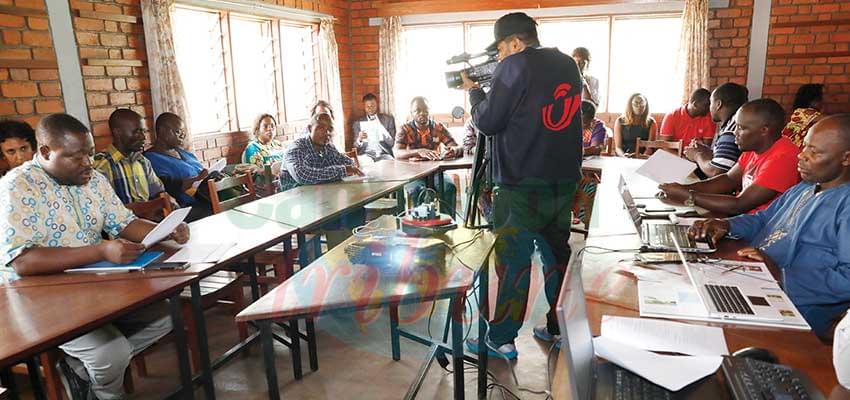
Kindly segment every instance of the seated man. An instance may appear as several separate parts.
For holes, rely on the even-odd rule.
[[[395,149],[396,158],[400,160],[418,159],[435,160],[456,158],[463,156],[463,148],[456,143],[444,125],[430,119],[428,102],[424,97],[418,96],[412,99],[411,104],[410,121],[401,126],[396,138]],[[456,187],[444,173],[444,190],[440,206],[442,213],[455,217]],[[416,206],[420,201],[420,195],[427,185],[423,179],[409,184],[404,188]],[[441,143],[444,149],[442,153],[438,153]]]
[[[53,114],[43,118],[38,125],[38,147],[35,159],[11,171],[0,180],[0,203],[6,205],[0,209],[0,230],[7,233],[0,241],[0,271],[13,280],[21,276],[60,273],[67,269],[102,261],[126,263],[136,259],[146,248],[139,242],[155,227],[153,223],[137,218],[124,206],[103,175],[92,169],[91,156],[94,152],[93,137],[82,123],[67,114]],[[71,399],[87,398],[114,399],[124,398],[122,387],[125,370],[131,358],[171,331],[170,319],[153,306],[114,321],[59,346],[70,358],[59,363],[69,388],[74,388]],[[184,244],[189,238],[188,227],[184,222],[172,233],[171,238]],[[104,232],[114,239],[104,240],[100,235]]]
[[[735,143],[735,115],[740,106],[748,101],[748,88],[735,83],[728,82],[717,87],[710,96],[710,113],[713,121],[719,125],[719,129],[713,141],[711,147],[698,141],[689,143],[683,154],[688,159],[698,164],[699,169],[697,174],[702,178],[712,177],[729,171],[737,161],[741,151]]]
[[[357,136],[355,143],[357,154],[369,156],[373,161],[377,161],[387,159],[393,159],[392,149],[394,145],[396,130],[394,116],[378,112],[378,102],[377,97],[372,93],[368,93],[363,98],[363,103],[365,114],[363,117],[353,123],[352,130]]]
[[[695,205],[720,215],[735,215],[749,212],[753,213],[767,208],[774,199],[799,182],[797,167],[798,147],[781,134],[785,117],[782,107],[772,99],[759,99],[747,103],[738,110],[736,117],[736,143],[743,152],[738,161],[729,171],[704,181],[686,185],[675,183],[668,183],[658,186],[662,190],[661,197],[691,206]]]
[[[25,162],[32,160],[36,146],[35,134],[31,126],[25,122],[12,120],[0,121],[0,158],[4,159],[10,169],[20,166]]]
[[[707,146],[710,145],[716,130],[716,126],[711,117],[709,111],[711,94],[707,89],[701,88],[693,92],[688,103],[666,115],[664,118],[661,126],[660,135],[661,140],[673,141],[677,141],[681,140],[684,146],[688,146],[694,140],[701,142]]]
[[[284,156],[284,165],[281,172],[280,181],[282,192],[300,185],[312,185],[338,181],[347,176],[364,175],[357,167],[354,160],[340,153],[332,143],[334,127],[333,120],[328,113],[318,113],[312,117],[309,125],[310,135],[296,139],[288,148]],[[325,225],[321,228],[328,237],[328,248],[332,248],[350,235],[351,229],[365,223],[365,211],[362,207],[344,215],[338,220]]]
[[[112,135],[113,143],[103,151],[94,156],[93,168],[105,175],[119,197],[124,204],[147,201],[156,197],[165,190],[162,183],[155,173],[149,161],[142,154],[146,138],[147,129],[141,116],[130,109],[118,109],[111,114],[108,122]]]
[[[712,219],[695,222],[690,234],[699,239],[710,238],[717,241],[727,234],[743,239],[752,247],[740,250],[739,255],[760,259],[766,256],[773,260],[782,271],[782,283],[785,291],[815,332],[822,337],[829,337],[834,322],[843,315],[850,305],[850,233],[850,162],[850,114],[840,114],[825,118],[811,128],[805,140],[805,147],[799,157],[798,168],[803,181],[786,192],[763,211],[726,219]]]

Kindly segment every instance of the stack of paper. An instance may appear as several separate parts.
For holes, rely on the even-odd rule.
[[[676,156],[666,151],[658,150],[639,168],[635,172],[648,178],[658,183],[686,183],[687,177],[696,169],[696,164],[685,159]]]
[[[233,247],[235,243],[204,244],[196,243],[188,243],[182,247],[179,251],[166,260],[167,263],[215,263],[221,260],[227,251]]]

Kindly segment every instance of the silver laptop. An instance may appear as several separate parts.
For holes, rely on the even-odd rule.
[[[672,224],[673,223],[643,223],[643,218],[635,203],[625,180],[621,174],[618,186],[619,191],[626,207],[643,243],[649,250],[662,251],[675,251],[676,247],[670,238],[672,234],[678,239],[683,251],[695,253],[708,253],[716,251],[716,248],[711,241],[705,242],[699,242],[693,239],[688,236],[688,226]]]
[[[747,321],[782,321],[783,317],[779,310],[773,307],[768,300],[768,293],[756,285],[738,285],[713,279],[705,274],[702,268],[691,266],[684,256],[683,249],[679,247],[678,239],[671,237],[675,245],[688,277],[695,288],[702,303],[711,318]]]
[[[612,363],[595,359],[591,332],[581,277],[581,253],[569,265],[560,293],[556,310],[561,336],[561,347],[564,351],[566,365],[569,376],[569,398],[576,400],[639,399],[651,399],[655,400],[668,399],[713,399],[722,398],[721,392],[723,388],[716,381],[709,379],[694,384],[677,392],[672,392]]]

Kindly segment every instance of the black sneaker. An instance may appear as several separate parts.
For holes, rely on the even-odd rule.
[[[90,382],[80,377],[68,364],[63,358],[56,363],[60,373],[60,378],[65,389],[67,397],[71,400],[89,400],[90,386]]]

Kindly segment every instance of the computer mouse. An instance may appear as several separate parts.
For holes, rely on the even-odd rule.
[[[763,348],[751,347],[747,347],[737,351],[732,354],[734,357],[749,358],[761,361],[775,364],[779,362],[778,358],[775,354],[768,350]]]

